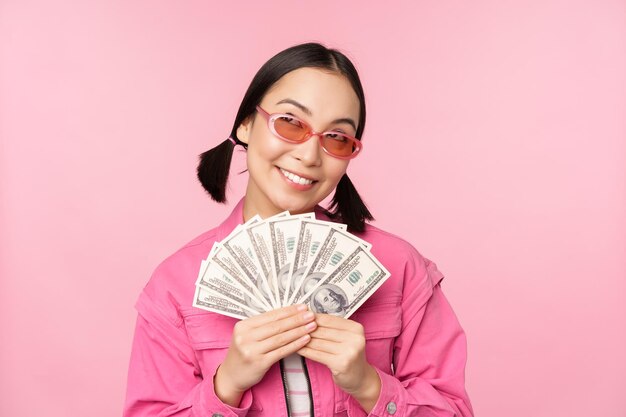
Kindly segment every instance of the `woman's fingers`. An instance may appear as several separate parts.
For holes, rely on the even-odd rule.
[[[286,331],[282,331],[271,336],[259,342],[259,346],[260,352],[265,353],[275,350],[298,339],[299,338],[308,334],[314,330],[317,326],[314,320],[304,325],[299,325],[296,327]]]
[[[274,322],[306,311],[308,306],[302,304],[298,304],[277,309],[255,316],[249,318],[243,321],[251,328],[255,328],[258,327],[263,326],[268,323]]]
[[[313,338],[307,343],[306,347],[310,349],[327,353],[333,355],[341,355],[346,349],[350,349],[350,344],[343,344],[331,341]]]
[[[315,319],[318,325],[321,329],[322,327],[348,331],[358,334],[363,334],[363,326],[359,323],[355,321],[343,318],[343,317],[326,314],[317,314]]]
[[[326,327],[322,327],[318,325],[316,329],[311,334],[312,339],[320,339],[340,343],[346,340],[346,330],[339,330],[332,328]],[[352,336],[354,333],[349,332],[348,336]]]
[[[297,353],[306,358],[320,363],[325,365],[330,368],[330,366],[335,356],[334,354],[311,348],[307,343],[307,345],[298,350],[297,349]]]
[[[272,351],[267,353],[266,356],[272,364],[302,349],[311,339],[310,334],[305,334],[305,335],[295,340]]]
[[[264,323],[264,324],[250,330],[250,335],[254,340],[263,341],[267,339],[304,326],[310,323],[314,322],[315,315],[310,311],[297,311],[293,314],[285,317],[281,319]]]

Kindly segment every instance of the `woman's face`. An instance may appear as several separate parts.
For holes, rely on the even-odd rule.
[[[256,112],[251,118],[238,127],[237,134],[239,139],[248,144],[247,165],[249,176],[244,207],[244,216],[246,220],[256,214],[266,217],[288,209],[292,214],[312,211],[315,206],[332,192],[347,169],[348,161],[336,158],[325,153],[321,147],[318,136],[312,136],[305,143],[295,144],[286,142],[273,135],[264,116]],[[318,69],[305,67],[286,74],[269,89],[259,106],[269,113],[289,113],[308,123],[314,131],[340,130],[349,135],[355,136],[355,128],[348,123],[331,123],[338,119],[352,119],[357,127],[359,122],[359,100],[350,83],[344,76]],[[297,183],[288,178],[294,174],[311,182],[306,184]],[[294,101],[307,108],[309,112],[301,109]]]

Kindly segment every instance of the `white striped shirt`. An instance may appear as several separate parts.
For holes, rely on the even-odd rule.
[[[302,363],[303,359],[299,354],[295,353],[283,359],[283,376],[286,383],[287,400],[289,407],[289,413],[290,417],[312,417],[310,411],[311,407],[309,386]]]

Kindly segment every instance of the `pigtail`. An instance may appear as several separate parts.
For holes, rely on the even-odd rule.
[[[363,232],[365,228],[365,220],[374,220],[372,215],[359,195],[354,186],[346,174],[344,174],[337,185],[335,193],[328,208],[328,213],[331,218],[340,221],[348,225],[348,230],[354,232]]]
[[[229,137],[225,141],[213,148],[199,155],[200,161],[197,168],[197,176],[202,185],[214,201],[221,203],[226,202],[226,184],[228,179],[232,157],[234,147],[241,144],[244,148],[246,147],[244,143],[235,138]]]

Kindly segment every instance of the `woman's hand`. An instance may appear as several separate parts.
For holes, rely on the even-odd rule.
[[[224,361],[219,367],[215,376],[214,383],[216,395],[226,404],[237,407],[244,392],[260,381],[271,366],[281,359],[299,350],[311,339],[309,335],[316,327],[313,313],[307,310],[306,305],[294,305],[277,309],[237,322],[234,327],[231,343]]]
[[[323,364],[330,369],[334,382],[343,390],[354,397],[361,405],[365,411],[369,413],[376,403],[380,394],[381,382],[376,371],[367,361],[365,355],[365,340],[363,326],[355,321],[336,316],[324,314],[316,314],[317,329],[310,334],[311,338],[307,345],[298,351],[300,355]]]

